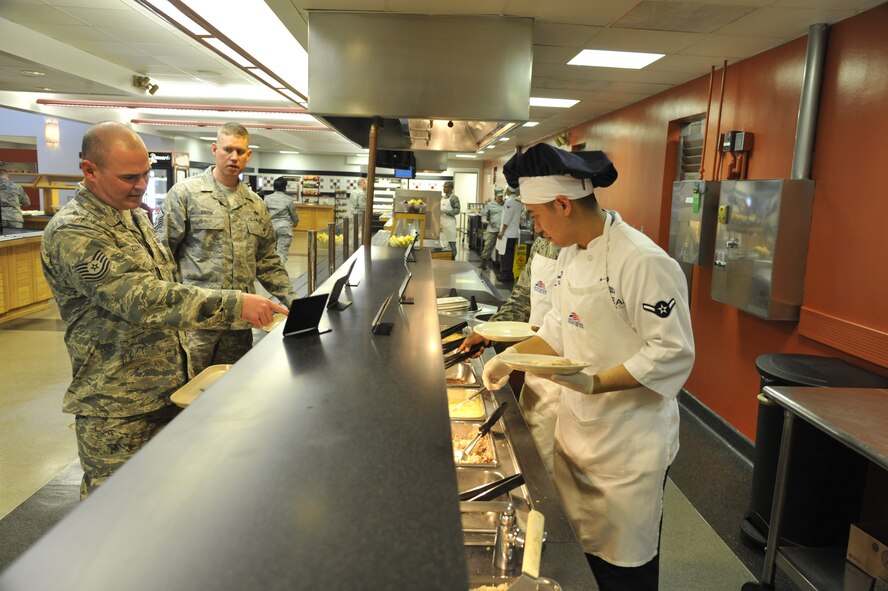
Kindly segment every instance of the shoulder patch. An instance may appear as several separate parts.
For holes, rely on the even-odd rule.
[[[652,313],[661,318],[665,318],[669,316],[675,305],[675,299],[673,298],[668,302],[660,301],[653,305],[644,303],[642,305],[644,310]]]
[[[93,257],[89,260],[75,265],[74,268],[83,280],[90,282],[94,282],[99,281],[106,276],[110,269],[110,262],[106,255],[101,251],[97,251]]]

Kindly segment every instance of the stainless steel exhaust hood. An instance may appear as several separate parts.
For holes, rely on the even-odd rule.
[[[532,61],[532,19],[512,17],[472,17],[309,11],[309,110],[356,143],[367,148],[370,123],[376,119],[382,126],[376,141],[379,148],[388,149],[474,152],[528,119]]]

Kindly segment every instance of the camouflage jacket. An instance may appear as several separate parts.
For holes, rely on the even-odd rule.
[[[189,178],[174,185],[168,193],[155,222],[155,230],[161,242],[168,247],[177,263],[182,283],[215,289],[233,289],[255,294],[254,282],[258,280],[269,292],[288,306],[295,295],[288,275],[276,251],[276,238],[267,209],[262,199],[242,183],[230,194],[217,184],[213,176],[213,167],[209,167],[203,174]],[[241,320],[221,329],[250,329],[250,323]]]
[[[168,252],[156,239],[147,216],[140,208],[121,212],[103,203],[81,184],[71,201],[54,216],[44,231],[41,252],[43,270],[66,325],[65,341],[72,364],[73,379],[64,397],[63,411],[75,414],[116,417],[132,416],[168,406],[170,394],[186,383],[186,355],[183,336],[179,331],[229,324],[241,315],[242,297],[235,291],[212,291],[175,282],[175,264]]]
[[[3,226],[22,227],[23,219],[21,207],[30,205],[30,200],[24,190],[20,186],[9,180],[5,179],[0,179],[0,207],[2,207],[2,212]]]
[[[292,235],[292,230],[299,222],[299,218],[295,203],[291,197],[285,193],[279,192],[274,192],[264,197],[264,202],[268,210],[272,224],[276,231],[289,230],[288,233]]]
[[[538,254],[553,259],[557,259],[560,249],[547,239],[540,236],[536,238],[532,246],[523,270],[515,284],[509,297],[491,317],[490,321],[512,321],[527,322],[530,317],[531,264],[533,257]]]

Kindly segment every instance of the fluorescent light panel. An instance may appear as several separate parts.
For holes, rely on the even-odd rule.
[[[456,154],[455,157],[457,158],[472,159],[473,159],[477,156],[474,154]]]
[[[534,127],[540,124],[536,121],[528,121],[522,125],[524,126],[522,127]]]
[[[541,97],[531,97],[529,102],[530,106],[562,108],[569,108],[578,103],[580,100],[568,99],[547,98]]]
[[[584,49],[568,62],[568,65],[629,69],[641,69],[665,56],[666,54],[599,50]]]

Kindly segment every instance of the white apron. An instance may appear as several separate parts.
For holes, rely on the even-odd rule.
[[[445,242],[457,242],[456,225],[456,218],[449,215],[452,211],[450,204],[450,197],[445,196],[441,200],[440,233],[440,239]]]
[[[554,481],[573,529],[585,551],[617,566],[634,567],[648,563],[657,553],[665,472],[678,450],[678,408],[675,399],[667,399],[644,387],[586,396],[568,388],[562,388],[555,435]],[[574,288],[566,274],[559,287],[561,306],[564,356],[592,363],[585,371],[592,374],[621,364],[641,348],[642,341],[617,312],[606,281],[586,288]],[[611,224],[605,223],[605,241]]]
[[[519,405],[548,473],[553,475],[554,432],[561,386],[547,379],[527,373],[519,401]],[[543,319],[552,306],[552,291],[556,274],[556,260],[537,254],[531,260],[530,315],[529,323],[534,326],[541,326]]]

